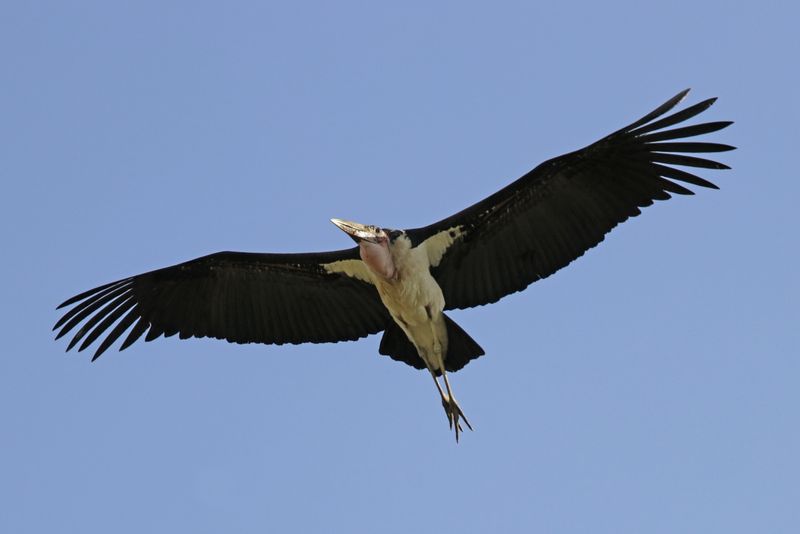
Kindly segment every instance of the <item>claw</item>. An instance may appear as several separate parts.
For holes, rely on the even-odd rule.
[[[442,398],[442,405],[444,409],[448,422],[450,429],[452,429],[453,425],[453,418],[452,414],[450,410],[449,401],[443,397]]]
[[[455,427],[455,433],[456,441],[458,442],[460,435],[464,431],[459,420],[463,420],[467,427],[472,431],[473,429],[454,397],[450,396],[450,397],[442,399],[442,404],[445,410],[446,415],[448,419],[449,426],[451,430]]]
[[[472,427],[452,394],[446,374],[444,374],[444,379],[447,389],[447,393],[442,389],[436,377],[435,373],[431,371],[435,383],[440,395],[442,403],[448,422],[449,427],[451,430],[455,429],[455,438],[458,443],[460,435],[464,431],[459,420],[463,420],[467,427],[472,431]]]

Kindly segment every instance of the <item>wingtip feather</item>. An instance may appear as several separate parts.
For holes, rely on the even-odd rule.
[[[68,352],[79,342],[82,337],[82,333],[83,331],[81,330],[75,335],[68,345],[66,351]],[[81,348],[77,351],[80,352]]]

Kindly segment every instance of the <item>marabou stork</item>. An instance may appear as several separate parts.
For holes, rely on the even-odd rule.
[[[711,98],[664,117],[689,91],[685,90],[637,121],[580,150],[548,160],[491,196],[445,219],[422,228],[395,230],[336,219],[331,221],[350,236],[358,246],[331,252],[288,254],[221,252],[106,284],[68,299],[58,308],[71,307],[56,323],[57,339],[81,325],[66,348],[83,350],[109,330],[94,354],[93,361],[128,330],[119,350],[126,348],[146,333],[145,342],[178,334],[180,338],[212,337],[237,343],[292,344],[354,340],[384,331],[378,352],[432,374],[450,426],[458,439],[462,421],[471,428],[456,400],[447,377],[485,351],[443,311],[478,306],[494,302],[556,272],[602,241],[606,233],[656,200],[667,200],[671,194],[694,194],[678,182],[716,189],[715,184],[674,166],[727,170],[726,164],[684,154],[730,151],[730,145],[682,140],[723,129],[732,122],[720,121],[670,128],[705,111],[717,99]]]

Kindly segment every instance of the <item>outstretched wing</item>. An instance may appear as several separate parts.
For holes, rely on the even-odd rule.
[[[674,194],[694,194],[676,181],[703,187],[717,187],[699,176],[672,166],[727,169],[727,165],[685,154],[728,151],[735,147],[710,142],[688,142],[681,139],[714,132],[728,126],[731,122],[712,122],[668,129],[707,110],[716,99],[709,99],[660,119],[686,96],[688,88],[637,121],[583,149],[546,161],[508,186],[480,202],[438,223],[407,232],[413,242],[426,244],[434,275],[443,290],[447,309],[466,308],[493,302],[557,271],[599,243],[610,230],[656,200],[667,200]]]
[[[259,343],[274,344],[354,340],[383,330],[390,319],[359,257],[357,248],[334,252],[302,254],[272,254],[221,252],[110,283],[80,294],[61,304],[59,308],[72,306],[56,324],[59,338],[81,325],[69,344],[67,351],[83,340],[78,350],[84,350],[108,330],[93,359],[97,358],[124,333],[129,332],[119,350],[127,347],[147,332],[146,341],[177,334],[181,337],[212,337],[238,343]]]

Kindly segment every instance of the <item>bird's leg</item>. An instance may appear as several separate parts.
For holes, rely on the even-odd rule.
[[[449,410],[449,397],[445,393],[442,388],[438,380],[434,371],[429,368],[429,370],[439,393],[442,401],[442,405],[445,411],[449,423],[451,428],[453,422],[451,414]]]
[[[435,324],[431,322],[432,333],[435,341],[433,346],[434,360],[438,362],[438,366],[444,379],[447,392],[444,392],[437,378],[433,365],[429,362],[429,358],[423,358],[433,378],[442,400],[442,405],[444,409],[451,429],[455,428],[455,437],[457,443],[463,429],[459,421],[459,417],[462,418],[471,431],[472,428],[455,399],[451,390],[444,366],[443,349]],[[430,311],[426,308],[429,318],[431,315]]]
[[[452,392],[447,375],[445,370],[443,368],[442,374],[447,391],[448,405],[445,409],[448,413],[448,418],[455,424],[456,440],[458,443],[459,432],[464,432],[459,423],[459,416],[471,431],[474,430],[458,404]]]
[[[444,392],[433,370],[429,368],[430,372],[441,398],[443,408],[447,417],[450,428],[452,429],[455,421],[456,429],[456,440],[458,441],[459,432],[464,432],[456,416],[454,420],[454,413],[452,407],[451,397]],[[461,413],[461,417],[463,418],[463,413]],[[460,408],[458,408],[458,412],[460,412]]]

